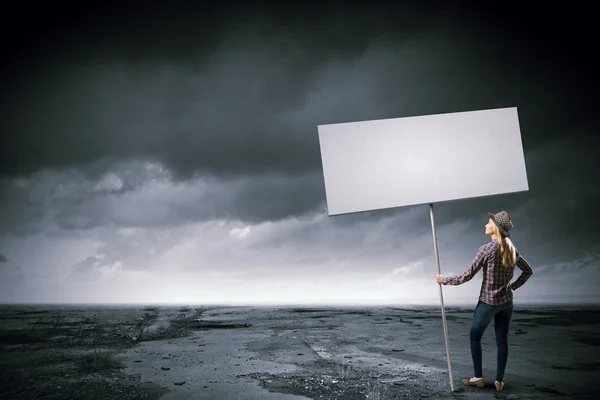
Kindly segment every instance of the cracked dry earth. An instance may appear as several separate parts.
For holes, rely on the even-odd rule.
[[[600,399],[600,393],[595,386],[600,365],[598,357],[600,314],[596,309],[515,309],[509,337],[509,359],[503,392],[496,392],[494,387],[495,353],[493,321],[482,340],[486,388],[462,387],[461,378],[472,375],[468,337],[473,308],[446,308],[454,390],[450,386],[440,310],[435,308],[388,308],[351,309],[331,308],[229,308],[213,309],[202,317],[206,327],[180,339],[144,342],[116,357],[126,365],[124,373],[138,375],[142,382],[152,383],[169,390],[161,399],[417,399],[421,398],[488,399]]]

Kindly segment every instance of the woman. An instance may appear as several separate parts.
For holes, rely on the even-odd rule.
[[[482,367],[482,360],[481,339],[485,330],[493,318],[494,319],[497,348],[497,368],[495,385],[497,391],[503,390],[504,384],[503,379],[508,357],[508,345],[507,340],[510,321],[513,309],[513,291],[522,286],[534,272],[527,262],[516,249],[508,238],[512,223],[511,218],[505,210],[495,214],[489,213],[489,219],[485,229],[485,234],[491,237],[491,242],[480,247],[471,266],[463,274],[445,278],[441,275],[436,275],[435,279],[438,284],[449,285],[459,285],[469,281],[483,267],[483,280],[478,303],[475,310],[470,333],[471,352],[474,366],[474,377],[470,379],[463,379],[462,384],[484,387]],[[515,264],[523,271],[517,280],[512,285],[509,281],[513,278]]]

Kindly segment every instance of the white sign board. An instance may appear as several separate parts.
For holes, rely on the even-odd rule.
[[[328,214],[333,215],[413,205],[525,191],[529,190],[518,118],[517,108],[507,108],[388,119],[322,125],[318,125],[318,130],[328,209]]]

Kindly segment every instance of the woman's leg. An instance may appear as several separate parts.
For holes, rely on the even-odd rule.
[[[508,336],[509,326],[512,314],[513,307],[508,308],[508,309],[500,311],[495,315],[495,331],[497,347],[497,366],[496,381],[501,382],[503,381],[504,374],[507,363],[508,355]]]
[[[480,301],[475,310],[470,333],[470,338],[471,350],[474,368],[475,377],[479,378],[483,377],[482,366],[482,358],[481,339],[485,330],[496,312],[497,308]]]

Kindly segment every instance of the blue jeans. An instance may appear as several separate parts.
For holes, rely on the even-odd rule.
[[[508,333],[510,320],[512,315],[513,307],[512,301],[501,305],[492,305],[479,301],[475,310],[470,333],[470,341],[475,377],[483,377],[481,339],[485,330],[493,318],[495,325],[495,334],[497,346],[497,364],[496,381],[502,382],[508,358]]]

